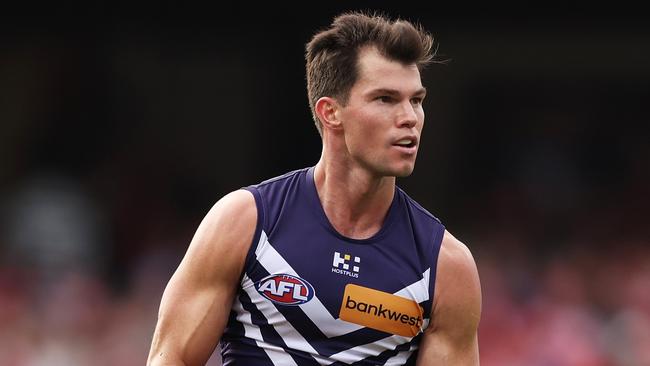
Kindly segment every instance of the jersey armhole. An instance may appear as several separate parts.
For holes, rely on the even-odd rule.
[[[444,224],[438,223],[433,230],[432,241],[431,268],[429,285],[430,297],[430,306],[431,308],[426,310],[430,313],[435,298],[435,286],[437,275],[437,266],[443,238],[444,238],[445,228]]]
[[[255,255],[261,236],[262,231],[264,230],[266,217],[265,213],[263,200],[259,191],[256,187],[252,186],[242,188],[253,194],[257,210],[257,221],[255,230],[251,245],[246,257],[243,271],[241,276],[243,277],[243,275],[252,264],[255,260]]]

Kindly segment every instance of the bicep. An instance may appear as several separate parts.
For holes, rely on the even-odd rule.
[[[481,310],[481,293],[479,277],[475,262],[468,248],[447,232],[440,253],[436,278],[436,292],[431,317],[431,323],[422,338],[418,358],[418,365],[479,365],[479,358],[478,339],[477,334]]]
[[[166,287],[161,302],[158,319],[148,361],[153,364],[204,364],[212,353],[225,327],[235,294],[247,252],[254,233],[257,216],[254,200],[250,192],[238,191],[226,196],[213,207],[199,226],[182,261]]]

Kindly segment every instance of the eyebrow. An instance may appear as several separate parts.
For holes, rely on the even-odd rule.
[[[380,89],[376,89],[371,91],[369,94],[372,95],[376,95],[383,94],[393,96],[400,95],[401,93],[397,90],[393,89],[381,88]],[[425,96],[427,91],[425,87],[423,87],[419,89],[414,93],[413,92],[413,96]]]

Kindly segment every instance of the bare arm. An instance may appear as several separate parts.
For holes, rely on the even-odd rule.
[[[434,301],[431,317],[431,323],[425,331],[420,347],[417,365],[451,365],[455,366],[474,365],[479,365],[479,353],[477,332],[481,313],[481,291],[478,273],[475,262],[468,248],[449,233],[445,232],[438,260]]]
[[[228,194],[216,203],[200,224],[179,267],[171,278],[162,296],[157,323],[152,342],[147,365],[204,365],[212,354],[227,322],[247,253],[255,231],[257,212],[253,196],[250,192],[240,190]]]

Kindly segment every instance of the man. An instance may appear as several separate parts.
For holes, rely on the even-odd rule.
[[[413,171],[424,120],[422,104],[426,91],[421,82],[420,69],[432,60],[432,36],[408,22],[360,13],[347,13],[336,18],[330,28],[315,35],[306,48],[309,103],[323,143],[322,156],[314,167],[298,170],[228,194],[216,203],[199,226],[185,256],[164,292],[148,361],[150,365],[201,365],[207,361],[220,339],[224,365],[325,365],[329,364],[434,365],[478,365],[477,331],[481,307],[480,285],[475,263],[467,247],[446,231],[442,223],[396,187],[395,178],[407,176]]]

